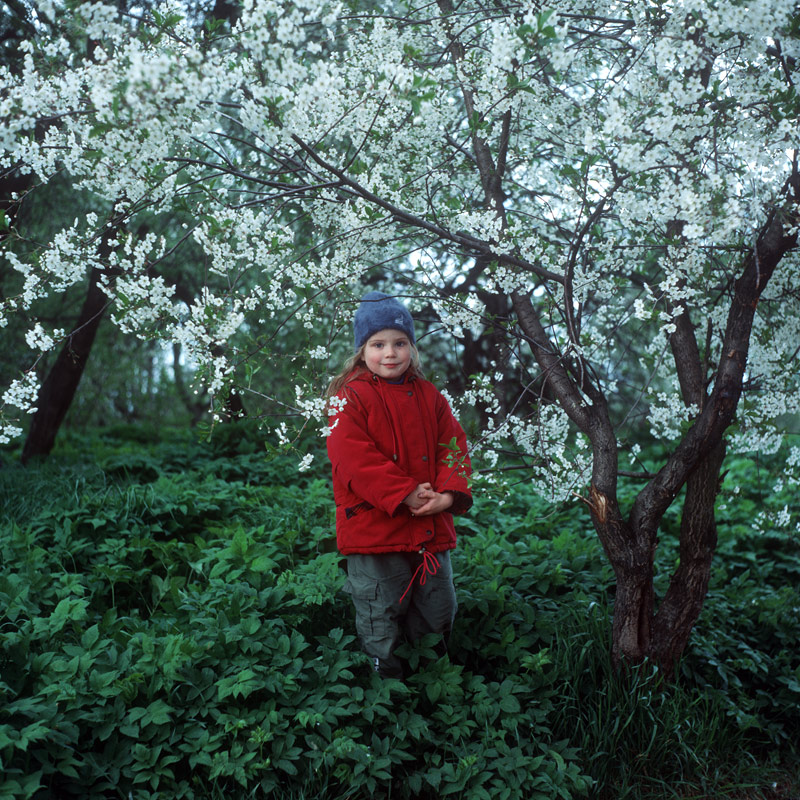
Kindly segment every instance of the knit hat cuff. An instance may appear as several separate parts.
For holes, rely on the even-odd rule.
[[[416,344],[414,331],[413,320],[408,310],[396,299],[378,291],[373,291],[364,296],[356,312],[353,323],[354,331],[354,343],[356,352],[374,334],[385,329],[392,329],[401,331],[408,336],[412,344]]]

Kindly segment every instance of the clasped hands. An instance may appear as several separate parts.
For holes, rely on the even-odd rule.
[[[452,492],[438,492],[434,491],[430,482],[420,484],[402,501],[410,508],[412,516],[422,516],[435,514],[446,510],[452,506],[453,502],[453,496]]]

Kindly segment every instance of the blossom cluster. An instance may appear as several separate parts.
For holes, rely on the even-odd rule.
[[[31,349],[45,352],[51,350],[55,345],[57,341],[61,340],[64,336],[64,329],[54,329],[51,333],[47,333],[41,323],[37,322],[31,330],[26,333],[25,338],[26,342]]]
[[[34,372],[30,371],[19,378],[15,379],[3,393],[0,408],[0,444],[5,444],[21,434],[23,430],[15,422],[15,418],[8,418],[8,408],[16,408],[24,412],[31,414],[36,412],[37,408],[35,404],[38,396],[40,385]]]

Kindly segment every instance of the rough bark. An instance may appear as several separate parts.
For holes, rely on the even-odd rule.
[[[676,662],[687,645],[691,631],[700,613],[707,591],[717,538],[714,508],[725,449],[724,440],[702,455],[697,467],[688,475],[680,532],[680,561],[653,621],[649,655],[662,669],[668,677],[673,673]],[[669,339],[684,402],[687,408],[693,407],[701,413],[708,400],[706,386],[708,355],[702,357],[689,308],[673,308],[675,329]],[[682,223],[677,222],[669,235],[678,237]]]
[[[655,616],[650,651],[651,658],[662,667],[665,674],[671,675],[677,661],[687,645],[691,632],[703,606],[708,587],[713,557],[718,542],[714,508],[720,480],[720,472],[725,454],[725,445],[722,441],[704,457],[687,481],[685,501],[681,520],[679,565],[671,577],[669,586]]]
[[[653,560],[649,554],[634,546],[627,552],[624,565],[614,564],[616,581],[614,607],[612,626],[612,657],[618,666],[624,658],[633,663],[639,663],[647,657],[650,651],[652,616],[654,598],[653,577]],[[635,543],[635,535],[630,541]]]
[[[723,436],[732,422],[741,393],[754,317],[758,302],[781,258],[798,243],[796,235],[786,236],[781,215],[777,211],[765,226],[752,251],[745,257],[740,276],[734,287],[722,349],[710,396],[706,396],[703,362],[688,311],[676,318],[676,330],[671,342],[685,403],[699,408],[696,419],[662,469],[639,494],[628,518],[623,520],[618,504],[616,486],[618,472],[616,441],[603,396],[582,371],[580,385],[562,354],[556,351],[527,295],[514,295],[514,307],[520,325],[551,388],[569,417],[591,439],[593,454],[592,483],[587,501],[596,530],[615,573],[616,585],[612,645],[613,659],[637,662],[649,657],[669,676],[686,645],[705,598],[716,541],[714,506],[725,449]],[[658,528],[665,512],[685,485],[686,495],[681,527],[680,562],[658,611],[654,614],[653,568]]]

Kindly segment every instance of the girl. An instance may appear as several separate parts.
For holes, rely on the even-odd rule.
[[[412,641],[432,632],[443,635],[440,649],[443,653],[457,608],[449,552],[457,542],[451,515],[465,513],[473,503],[468,483],[470,467],[464,433],[442,395],[421,375],[411,314],[397,300],[377,291],[364,296],[354,317],[355,353],[330,385],[332,415],[327,446],[332,467],[338,549],[347,556],[348,590],[356,610],[356,627],[363,646],[381,677],[403,678],[403,666],[394,651],[403,635]]]

